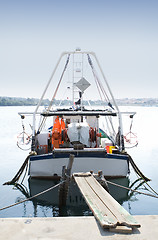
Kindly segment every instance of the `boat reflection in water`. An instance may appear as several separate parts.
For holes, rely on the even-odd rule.
[[[109,192],[112,196],[117,202],[122,205],[125,201],[128,201],[130,197],[129,196],[129,190],[124,188],[119,187],[112,184],[108,183]],[[111,179],[109,180],[110,182],[121,186],[129,188],[130,184],[130,181],[128,177],[124,178]]]
[[[81,216],[92,215],[92,214],[77,186],[75,182],[74,181],[70,181],[67,194],[63,191],[62,191],[60,187],[61,185],[43,194],[36,197],[32,200],[35,207],[36,206],[38,205],[50,207],[52,208],[53,216]],[[39,179],[29,178],[29,185],[30,197],[31,197],[58,184],[61,181],[47,180],[43,180]]]
[[[34,208],[34,215],[36,216],[38,215],[36,210],[37,206],[41,206],[51,208],[52,214],[52,216],[91,216],[92,214],[81,193],[77,185],[74,181],[75,180],[71,180],[69,183],[68,191],[66,195],[66,193],[61,191],[61,185],[43,194],[39,195],[32,199],[33,204]],[[53,187],[54,186],[59,183],[59,181],[49,180],[44,180],[32,178],[29,178],[29,190],[27,196],[27,197],[31,197],[43,191]],[[109,191],[112,196],[121,204],[125,201],[129,200],[129,190],[121,188],[120,187],[109,184],[108,185]],[[110,181],[126,187],[129,187],[129,178],[123,178],[121,179],[114,179],[110,180]]]
[[[16,188],[27,198],[34,197],[30,200],[33,204],[33,215],[30,216],[39,217],[47,217],[70,216],[89,216],[93,215],[91,211],[85,201],[77,185],[73,179],[68,184],[68,191],[62,191],[61,188],[62,185],[55,186],[60,183],[60,181],[39,179],[33,178],[29,178],[28,183],[28,189],[22,184],[16,184]],[[114,179],[108,179],[108,186],[109,192],[112,196],[117,201],[122,205],[128,201],[129,209],[126,210],[130,212],[130,206],[129,201],[136,201],[137,199],[136,195],[141,193],[133,191],[140,189],[145,182],[141,179],[137,179],[131,184],[129,177],[124,178]],[[52,189],[42,194],[40,193],[50,188]],[[118,185],[125,187],[126,188],[119,187]],[[28,215],[25,212],[24,216]],[[37,195],[39,196],[34,196]]]

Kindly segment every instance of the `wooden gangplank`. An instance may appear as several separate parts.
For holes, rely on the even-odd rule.
[[[125,226],[129,228],[140,227],[140,224],[135,220],[133,216],[128,213],[109,193],[105,190],[93,176],[92,174],[88,173],[74,173],[73,176],[79,188],[89,207],[100,224],[103,228],[118,228],[118,226]]]

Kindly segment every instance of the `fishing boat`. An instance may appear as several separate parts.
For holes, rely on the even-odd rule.
[[[128,114],[132,119],[134,112],[126,113],[120,111],[103,71],[96,55],[94,52],[87,52],[76,49],[75,51],[69,52],[63,52],[60,57],[37,105],[34,112],[30,113],[19,113],[22,118],[26,115],[32,114],[32,136],[26,136],[31,142],[31,150],[37,154],[30,156],[29,163],[29,174],[31,178],[47,178],[56,179],[61,178],[63,166],[67,166],[69,161],[70,155],[73,155],[74,159],[71,172],[92,172],[96,173],[101,170],[106,178],[113,178],[126,177],[129,173],[129,158],[125,151],[125,138],[123,132],[122,114]],[[41,104],[46,95],[50,90],[51,100],[49,106],[41,110]],[[98,99],[100,98],[100,107],[91,105],[93,96]],[[55,106],[57,96],[60,98],[62,94],[66,94],[63,98],[58,100],[59,106]]]

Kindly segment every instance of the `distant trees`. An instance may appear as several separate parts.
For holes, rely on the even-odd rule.
[[[35,98],[31,98],[5,97],[0,97],[0,106],[34,106],[38,104],[39,100],[40,99]],[[145,106],[158,106],[158,98],[145,98],[137,99],[135,98],[131,99],[126,98],[122,99],[116,99],[117,104],[120,106],[130,105]],[[99,100],[93,101],[94,100],[84,101],[83,99],[83,105],[88,105],[107,106],[107,103],[104,101]],[[73,105],[72,101],[66,99],[61,101],[62,100],[58,100],[54,99],[53,104],[54,105],[68,106],[72,106]],[[48,99],[44,99],[41,104],[41,105],[45,106],[49,106],[50,102],[50,100]]]
[[[37,104],[39,101],[39,99],[33,98],[26,98],[10,97],[0,97],[0,106],[33,106],[37,105]],[[43,100],[41,105],[49,105],[49,101],[50,102],[47,98],[46,100]]]
[[[11,97],[0,97],[0,106],[34,106],[38,104],[39,100],[40,99],[34,98],[29,98]],[[62,106],[72,106],[72,101],[66,99],[61,101],[62,100],[58,100],[54,99],[53,104],[54,105],[58,105],[60,104]],[[88,101],[83,101],[83,104],[86,105],[90,104],[91,105],[105,105],[105,103],[99,100],[95,101],[90,100]],[[44,99],[40,105],[47,106],[50,104],[50,100],[48,99]]]

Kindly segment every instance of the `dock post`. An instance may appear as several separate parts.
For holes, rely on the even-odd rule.
[[[72,154],[70,154],[69,159],[68,165],[66,170],[66,168],[67,167],[63,166],[62,171],[62,180],[64,181],[63,184],[60,185],[59,190],[59,207],[64,206],[66,206],[66,203],[68,191],[69,183],[70,181],[71,171],[74,159],[74,155]]]

